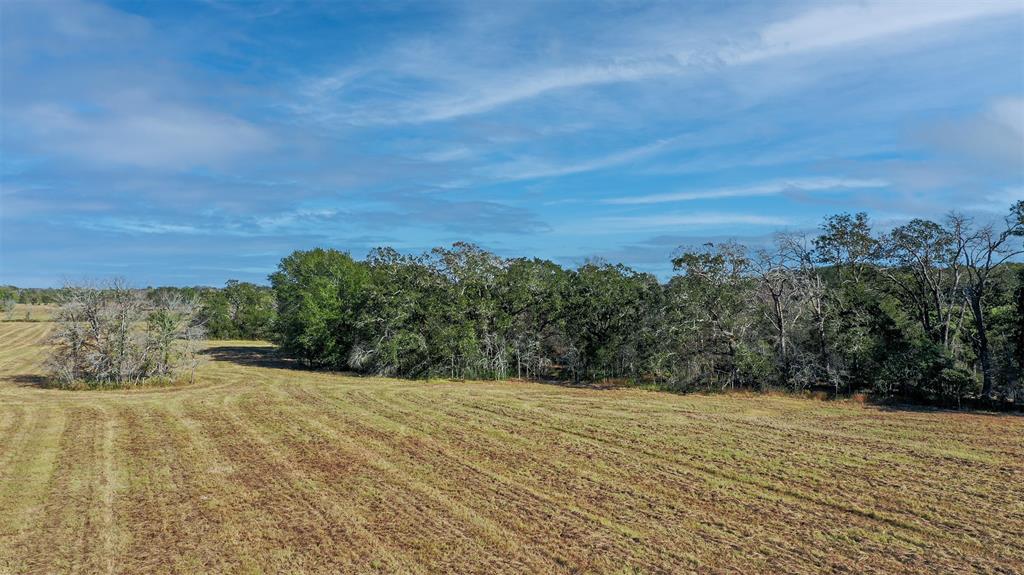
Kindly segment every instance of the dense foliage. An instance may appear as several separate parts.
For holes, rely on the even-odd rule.
[[[198,296],[201,303],[199,314],[199,320],[210,339],[236,339],[265,340],[271,337],[273,325],[276,317],[276,304],[273,293],[266,287],[230,279],[223,289],[203,289]]]
[[[61,297],[62,289],[58,288],[21,288],[9,285],[0,286],[0,301],[10,301],[15,303],[30,304],[49,304],[59,302]]]
[[[838,393],[859,391],[947,404],[978,396],[1024,400],[1021,375],[1024,364],[1024,268],[1008,261],[1021,253],[1022,204],[1017,204],[1003,225],[979,226],[957,214],[940,223],[917,219],[882,234],[873,230],[865,214],[829,216],[814,237],[780,233],[772,246],[755,250],[736,243],[710,244],[682,251],[673,261],[677,273],[667,283],[620,265],[594,261],[571,270],[537,259],[505,259],[464,243],[412,256],[387,248],[375,249],[363,262],[330,248],[298,251],[285,258],[271,280],[278,308],[275,336],[285,352],[313,366],[384,375],[469,378],[552,377],[579,380],[622,378],[680,389],[784,387],[795,390],[826,386]]]

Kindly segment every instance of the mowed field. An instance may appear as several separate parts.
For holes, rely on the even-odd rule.
[[[1024,417],[883,409],[851,403],[762,396],[687,396],[637,390],[576,388],[517,382],[418,382],[360,378],[287,369],[274,361],[271,348],[242,342],[213,343],[194,386],[131,391],[71,392],[39,388],[46,323],[0,322],[0,573],[574,573],[1021,572],[1024,568]]]

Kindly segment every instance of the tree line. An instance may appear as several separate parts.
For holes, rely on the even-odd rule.
[[[21,288],[10,285],[2,285],[0,288],[0,301],[27,304],[47,304],[58,303],[60,300],[61,288]]]
[[[768,246],[746,246],[736,242],[712,243],[681,249],[672,260],[674,272],[668,280],[595,259],[570,270],[546,259],[504,258],[465,242],[415,255],[385,247],[374,249],[361,261],[334,249],[299,250],[282,259],[268,287],[232,280],[222,289],[201,287],[130,290],[135,325],[142,325],[171,302],[188,302],[187,313],[175,312],[178,336],[194,326],[213,339],[268,339],[278,343],[281,352],[311,367],[389,376],[490,379],[545,378],[579,381],[614,379],[681,391],[735,388],[828,389],[835,393],[869,392],[876,396],[958,406],[965,398],[1020,402],[1024,397],[1024,265],[1015,263],[1024,252],[1024,202],[1018,202],[1003,221],[982,224],[955,213],[938,222],[918,218],[885,232],[875,230],[865,213],[827,216],[816,233],[777,233]],[[146,347],[160,338],[136,334],[137,364],[149,369],[159,354]],[[108,367],[94,374],[78,366],[75,377],[111,378]],[[58,296],[80,307],[82,291]],[[65,304],[57,318],[80,323]],[[62,328],[64,350],[73,338]],[[116,302],[118,290],[104,290]],[[121,332],[104,340],[129,337]]]
[[[672,261],[676,273],[666,282],[623,266],[594,260],[569,270],[547,260],[500,257],[465,242],[411,256],[386,247],[373,250],[362,262],[332,248],[297,251],[283,259],[270,278],[277,313],[268,330],[282,352],[315,367],[401,377],[619,379],[680,390],[772,387],[800,390],[825,386],[837,393],[868,391],[879,396],[949,404],[980,397],[1019,401],[1024,395],[1024,267],[1011,261],[1022,253],[1024,202],[1018,202],[1003,222],[983,225],[957,213],[937,222],[918,218],[884,233],[874,230],[865,213],[830,215],[815,234],[777,233],[771,246],[753,248],[731,241],[682,250]]]

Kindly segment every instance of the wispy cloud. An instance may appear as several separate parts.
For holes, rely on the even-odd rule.
[[[655,59],[642,59],[598,65],[589,64],[576,67],[545,69],[487,79],[474,86],[469,94],[419,103],[409,106],[405,113],[389,119],[396,122],[406,121],[423,122],[447,120],[463,116],[483,113],[509,104],[534,98],[552,91],[613,83],[637,81],[664,75],[681,73],[688,65],[673,56]]]
[[[456,146],[433,150],[420,154],[419,158],[425,161],[441,163],[452,162],[464,160],[472,158],[475,154],[467,146]]]
[[[731,187],[697,191],[685,191],[661,194],[617,197],[601,200],[603,204],[629,205],[650,204],[741,197],[770,196],[793,192],[812,192],[848,190],[887,187],[889,182],[879,179],[813,178],[800,178],[798,179],[780,180],[751,186]]]
[[[558,233],[576,233],[584,235],[601,235],[618,233],[643,232],[658,230],[677,230],[681,228],[700,228],[704,229],[728,226],[766,226],[777,227],[791,225],[791,221],[784,217],[754,214],[718,212],[696,212],[692,213],[676,213],[630,216],[614,216],[596,217],[584,222],[558,227]]]
[[[477,200],[460,201],[434,197],[427,194],[399,193],[385,195],[344,208],[322,207],[299,208],[268,215],[236,215],[214,212],[188,217],[141,218],[128,215],[78,218],[74,221],[79,227],[94,231],[135,236],[173,235],[178,236],[216,236],[228,238],[299,237],[337,238],[342,231],[349,238],[357,230],[375,233],[398,229],[414,221],[418,228],[434,228],[459,233],[529,234],[549,229],[546,223],[530,210],[498,202]]]
[[[487,168],[484,172],[489,177],[502,181],[513,181],[562,176],[600,170],[627,164],[648,158],[664,152],[671,148],[679,140],[675,138],[664,138],[651,143],[580,161],[565,161],[558,163],[532,158],[527,158]]]
[[[417,7],[335,3],[272,4],[270,19],[261,6],[237,3],[205,5],[63,0],[5,3],[0,37],[2,164],[0,168],[0,274],[12,282],[43,266],[58,275],[94,266],[83,259],[137,262],[155,281],[205,266],[201,276],[222,284],[226,270],[253,267],[249,253],[283,254],[316,244],[358,251],[382,242],[411,250],[466,239],[516,255],[609,254],[630,263],[649,257],[654,266],[672,246],[644,246],[643,237],[761,237],[782,226],[813,226],[825,213],[864,209],[878,222],[908,214],[937,218],[953,205],[997,217],[1021,191],[1024,136],[1020,1],[856,0],[703,3],[659,2],[436,3]]]
[[[272,139],[262,129],[237,118],[196,108],[149,101],[133,109],[114,109],[105,114],[83,115],[65,107],[54,105],[36,105],[24,110],[10,110],[10,123],[17,125],[32,136],[36,146],[87,162],[107,167],[124,165],[151,168],[188,169],[196,166],[215,165],[253,153],[271,149]]]
[[[627,82],[633,82],[684,73],[696,63],[692,58],[684,54],[656,54],[649,56],[630,56],[616,57],[607,62],[587,63],[560,67],[532,66],[499,73],[487,70],[460,70],[452,77],[449,71],[432,74],[430,69],[418,69],[411,73],[389,68],[385,63],[375,70],[366,67],[309,79],[299,93],[301,100],[290,105],[292,110],[328,122],[341,122],[359,125],[385,125],[414,124],[444,121],[481,114],[558,91]],[[402,83],[427,86],[451,86],[447,89],[426,89],[416,98],[392,98],[386,88],[375,88],[368,91],[389,95],[380,99],[353,101],[349,95],[366,92],[370,86]]]
[[[162,235],[166,234],[183,235],[198,235],[214,233],[214,230],[206,229],[188,224],[180,224],[131,218],[100,218],[100,219],[82,221],[81,226],[87,229],[104,232],[120,233],[132,235],[142,234],[147,235]]]
[[[286,230],[295,226],[310,226],[320,222],[328,222],[342,215],[338,209],[326,208],[318,209],[299,209],[267,216],[253,218],[253,224],[260,230],[267,232]]]
[[[637,82],[696,73],[819,51],[832,50],[907,36],[943,25],[960,24],[1022,12],[1020,3],[1014,0],[966,2],[875,1],[820,5],[750,31],[740,31],[733,37],[724,35],[717,40],[718,47],[691,48],[668,36],[606,51],[571,63],[519,65],[495,74],[492,68],[456,67],[429,62],[419,53],[424,41],[419,38],[374,61],[308,80],[300,92],[309,100],[295,104],[295,108],[325,119],[361,124],[394,124],[438,122],[481,114],[556,92],[612,84]],[[421,86],[414,98],[393,98],[393,85]],[[346,98],[368,90],[386,95],[384,99],[359,102]],[[430,52],[435,61],[456,61],[460,55]],[[642,27],[635,30],[635,36],[642,39],[648,34]],[[461,48],[462,43],[454,39],[450,44]],[[630,27],[628,20],[620,25]]]
[[[1024,201],[1024,185],[1007,188],[1002,190],[997,193],[988,194],[966,207],[977,211],[1005,215],[1016,202],[1020,201]]]
[[[962,119],[941,121],[920,131],[916,138],[925,146],[939,149],[941,152],[978,161],[990,168],[994,167],[1019,175],[1024,164],[1024,97],[1000,98],[991,103],[983,113]]]
[[[0,41],[4,87],[0,112],[5,145],[15,144],[25,153],[58,157],[96,169],[138,168],[160,170],[186,170],[202,166],[218,166],[271,149],[275,143],[269,129],[238,116],[234,106],[217,106],[219,98],[203,96],[205,78],[181,62],[188,47],[168,42],[146,18],[95,2],[69,0],[60,2],[14,3],[4,5],[4,27]]]
[[[759,44],[743,49],[733,49],[722,53],[723,60],[732,64],[749,63],[764,59],[849,46],[910,34],[943,25],[1021,12],[1021,3],[1016,0],[1002,0],[963,2],[936,1],[932,2],[894,1],[876,0],[869,2],[845,3],[831,3],[811,9],[794,17],[768,25],[759,33]]]

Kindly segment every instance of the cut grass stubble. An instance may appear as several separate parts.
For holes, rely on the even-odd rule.
[[[277,572],[497,573],[606,572],[1015,572],[1024,562],[1024,417],[884,409],[848,402],[826,402],[775,396],[685,396],[629,389],[585,389],[519,382],[425,382],[362,378],[272,367],[267,346],[241,342],[215,343],[195,385],[169,388],[80,392],[42,389],[37,385],[47,325],[36,323],[0,323],[0,573]]]

